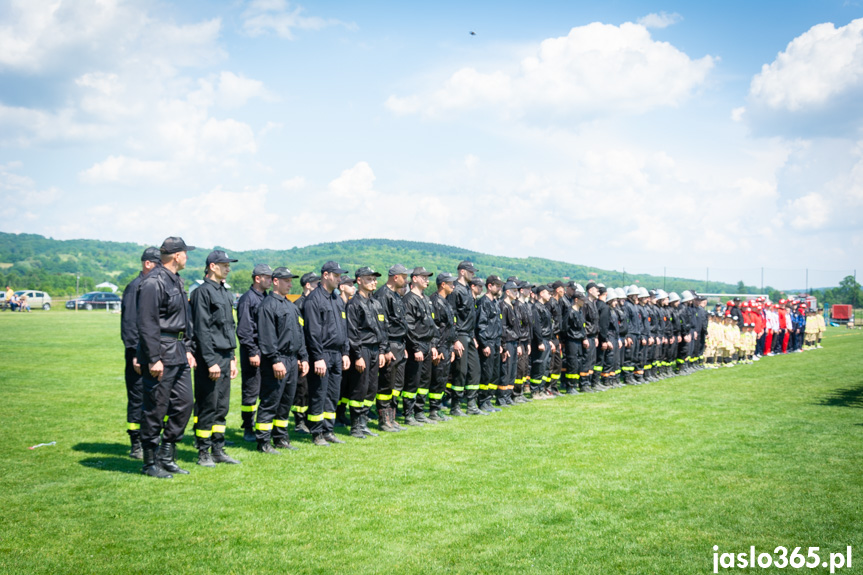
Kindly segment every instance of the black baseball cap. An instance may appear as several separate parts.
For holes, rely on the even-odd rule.
[[[160,252],[163,254],[171,254],[185,251],[187,252],[196,249],[194,246],[188,246],[181,237],[172,237],[165,238],[160,248]]]
[[[275,279],[281,279],[296,278],[300,276],[294,274],[288,269],[284,267],[277,267],[272,273],[272,277]]]
[[[459,263],[457,267],[458,271],[463,269],[471,272],[476,273],[478,270],[471,261],[466,260]]]
[[[519,283],[516,281],[511,280],[504,283],[503,288],[505,290],[518,290],[519,288]]]
[[[141,256],[141,262],[147,261],[157,263],[161,262],[161,254],[159,248],[151,247],[147,247],[144,251]]]
[[[503,285],[504,283],[502,279],[499,276],[495,275],[491,275],[487,277],[485,281],[485,285],[489,285],[493,284],[498,285]]]
[[[443,283],[450,283],[455,281],[457,279],[451,273],[445,272],[440,272],[436,278],[436,283],[439,285]]]
[[[421,266],[414,268],[410,273],[411,277],[416,276],[420,276],[429,277],[433,275],[433,273],[429,271],[425,268]]]
[[[207,267],[212,263],[229,263],[238,262],[238,260],[230,258],[226,252],[222,250],[213,250],[208,256],[206,262]]]
[[[354,279],[352,278],[348,275],[341,275],[339,285],[351,285],[354,283]]]
[[[301,285],[305,286],[306,284],[315,282],[320,281],[321,278],[314,272],[308,272],[301,277]]]
[[[561,287],[565,287],[565,285],[561,280],[557,280],[551,284],[552,289],[555,290]]]
[[[585,288],[587,292],[588,291],[594,287],[598,287],[596,283],[592,281],[588,283]]]
[[[389,268],[388,272],[388,276],[403,275],[408,275],[410,272],[404,265],[400,264],[395,264]]]
[[[482,287],[485,285],[482,279],[474,277],[471,281],[470,279],[469,285]]]
[[[343,274],[348,272],[341,268],[337,262],[333,261],[328,261],[321,267],[321,273],[330,272],[330,273]]]
[[[382,274],[379,273],[367,266],[358,268],[355,272],[355,278],[363,277],[368,276],[381,277]]]
[[[252,272],[252,277],[259,276],[273,276],[273,271],[268,264],[256,264]]]

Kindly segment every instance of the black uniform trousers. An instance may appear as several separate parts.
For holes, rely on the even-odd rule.
[[[409,415],[423,411],[423,404],[417,402],[418,390],[423,389],[428,390],[431,381],[432,367],[431,352],[423,354],[423,361],[418,361],[414,359],[413,354],[410,354],[406,362],[404,373],[404,385],[401,395],[403,403],[403,413],[406,418]]]
[[[294,402],[292,409],[296,417],[305,418],[308,411],[308,383],[307,376],[300,375],[298,369],[297,387],[295,395]]]
[[[142,375],[138,374],[134,369],[133,362],[136,356],[136,348],[125,348],[125,378],[127,401],[127,431],[130,436],[138,436],[141,428],[143,397],[143,382]]]
[[[231,381],[230,372],[230,364],[233,357],[233,350],[221,352],[221,357],[218,363],[220,370],[220,376],[215,381],[210,379],[207,365],[203,358],[196,356],[197,366],[194,373],[195,418],[195,432],[197,449],[202,450],[208,449],[212,446],[224,446],[224,435],[226,427],[226,418],[229,410]]]
[[[530,355],[528,352],[528,344],[522,341],[523,354],[518,358],[515,385],[515,396],[523,395],[523,385],[530,382]]]
[[[352,423],[356,421],[355,416],[360,415],[368,415],[370,408],[374,403],[378,389],[379,369],[379,346],[363,346],[359,351],[366,368],[360,373],[353,365],[344,376],[348,382],[348,401]]]
[[[455,359],[452,364],[451,407],[457,405],[463,396],[469,401],[476,398],[480,385],[480,366],[479,353],[473,342],[473,338],[468,335],[459,335],[457,339],[462,343],[464,350],[461,356],[456,355]]]
[[[243,414],[243,419],[244,427],[251,429],[251,425],[254,420],[254,414],[256,409],[260,391],[261,381],[260,368],[252,366],[249,360],[249,354],[245,345],[240,345],[240,360],[241,382],[241,410]]]
[[[635,372],[640,370],[642,366],[640,361],[641,357],[641,336],[635,335],[632,339],[632,344],[628,347],[625,348],[622,370],[630,375]]]
[[[583,365],[582,360],[584,356],[583,350],[585,349],[583,345],[583,340],[568,340],[563,344],[564,354],[563,362],[564,374],[564,384],[566,388],[578,386],[583,372]]]
[[[160,433],[166,442],[175,443],[182,441],[193,407],[193,395],[191,370],[188,364],[165,366],[161,380],[153,379],[146,366],[142,366],[143,399],[141,427],[141,441],[144,449],[158,449]]]
[[[557,389],[558,384],[561,377],[562,369],[563,365],[561,351],[561,345],[558,337],[553,335],[553,341],[556,346],[556,350],[550,354],[549,376],[551,385],[551,388]]]
[[[296,356],[289,356],[285,362],[286,376],[280,379],[275,377],[272,361],[262,357],[260,372],[261,379],[260,394],[260,403],[258,407],[255,428],[256,439],[267,441],[271,438],[278,439],[287,437],[288,417],[292,410],[299,375]]]
[[[452,348],[444,346],[437,347],[440,356],[440,360],[436,365],[432,363],[432,371],[431,380],[428,397],[429,397],[429,407],[430,411],[439,410],[442,404],[443,398],[446,392],[451,371],[451,360]]]
[[[546,383],[548,379],[548,370],[550,358],[550,345],[547,341],[545,345],[545,350],[539,350],[537,346],[532,349],[530,356],[530,374],[531,392],[534,393]]]
[[[502,360],[500,366],[500,377],[498,383],[498,397],[508,397],[512,395],[515,385],[518,360],[517,351],[518,341],[503,343],[504,352],[509,352],[509,356],[506,360]]]
[[[387,364],[384,368],[379,371],[379,375],[376,395],[378,412],[382,409],[391,407],[397,408],[399,398],[404,387],[405,377],[405,347],[404,342],[391,340],[389,351],[394,355],[394,359]]]
[[[490,354],[486,357],[482,350],[479,350],[480,370],[479,396],[478,398],[481,402],[492,397],[494,391],[497,390],[497,385],[500,378],[501,364],[500,346],[499,341],[489,344]]]
[[[342,374],[342,355],[340,351],[334,350],[325,350],[322,358],[326,364],[326,373],[322,376],[315,375],[313,364],[307,376],[308,385],[309,405],[307,419],[310,432],[315,435],[320,434],[330,433],[334,430],[335,411],[339,396]]]

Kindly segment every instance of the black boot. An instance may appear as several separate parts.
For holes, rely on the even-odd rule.
[[[347,408],[346,404],[340,403],[336,409],[336,416],[334,426],[337,427],[351,427],[351,420],[348,419],[346,414]]]
[[[378,425],[381,432],[396,432],[401,431],[394,426],[395,414],[395,410],[388,406],[383,408],[379,403],[378,408],[378,416],[379,414]]]
[[[374,437],[378,437],[379,434],[372,432],[368,426],[369,422],[369,416],[366,410],[360,417],[360,421],[361,429],[365,436]],[[363,409],[367,410],[370,408],[365,408]]]
[[[216,465],[208,449],[199,449],[199,452],[197,464],[204,467],[214,468]]]
[[[271,444],[269,439],[257,439],[257,451],[263,453],[273,455],[280,455],[280,452],[275,449]]]
[[[358,417],[354,417],[352,413],[350,430],[350,436],[357,439],[365,439],[366,437],[362,430],[360,422]]]
[[[130,446],[131,444],[129,455],[132,459],[141,460],[143,459],[143,452],[142,445],[140,439],[140,432],[136,431],[129,431],[130,442]]]
[[[161,467],[166,471],[173,474],[189,474],[189,472],[179,467],[176,463],[175,459],[176,445],[173,443],[167,442],[163,440],[156,455],[158,461]]]
[[[218,443],[213,445],[212,450],[212,459],[215,463],[236,464],[240,464],[240,461],[237,460],[228,455],[224,450],[224,444]]]
[[[295,428],[294,432],[301,434],[307,435],[311,433],[310,432],[306,422],[306,414],[298,412],[294,412]]]
[[[299,450],[296,446],[292,445],[290,441],[288,436],[284,436],[273,440],[273,447],[277,449],[294,450]]]
[[[142,456],[144,463],[141,472],[147,476],[163,479],[171,479],[173,476],[162,468],[156,458],[156,453],[154,449],[146,448],[142,448]]]
[[[241,413],[242,419],[242,427],[244,431],[243,440],[249,442],[256,442],[256,437],[254,429],[254,423],[255,411],[244,411]]]

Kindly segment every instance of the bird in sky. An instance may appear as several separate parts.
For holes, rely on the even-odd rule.
[[[470,35],[472,36],[476,36],[476,33],[474,31],[470,31]]]

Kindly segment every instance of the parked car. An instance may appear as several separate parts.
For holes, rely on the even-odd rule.
[[[21,290],[14,292],[19,300],[22,295],[26,295],[27,299],[27,305],[32,309],[41,308],[46,311],[51,310],[52,300],[49,294],[43,291],[31,290]],[[2,309],[7,309],[9,303],[5,301],[5,293],[3,293]],[[17,312],[17,305],[16,308],[12,310]]]
[[[122,299],[117,294],[104,292],[88,292],[77,298],[70,299],[66,304],[66,309],[75,309],[77,304],[78,309],[90,310],[95,309],[113,309],[120,310]]]

